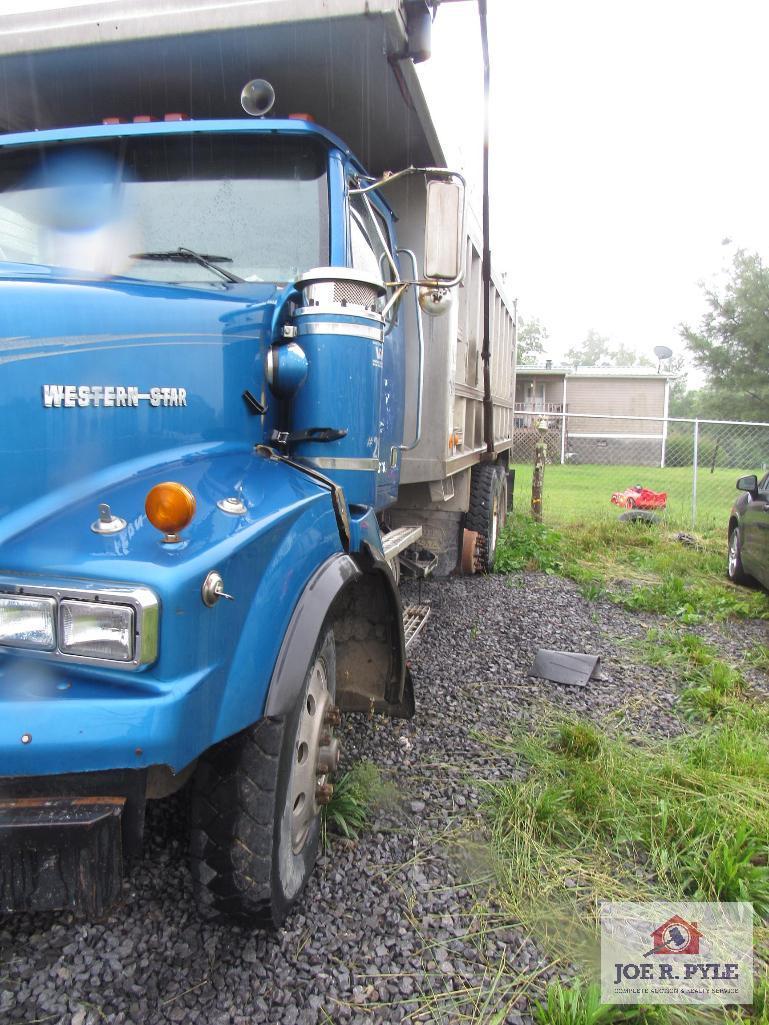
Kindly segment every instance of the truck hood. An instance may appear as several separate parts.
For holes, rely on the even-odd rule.
[[[272,411],[265,417],[254,416],[241,396],[246,389],[267,406],[263,368],[278,291],[271,283],[219,288],[148,284],[128,279],[84,281],[55,277],[54,272],[8,274],[0,272],[0,544],[72,503],[93,494],[95,503],[108,500],[109,488],[146,469],[177,460],[197,448],[251,448],[272,426]]]

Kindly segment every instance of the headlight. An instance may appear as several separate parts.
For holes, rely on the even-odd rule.
[[[158,656],[160,603],[157,595],[149,588],[140,585],[77,580],[52,581],[42,585],[0,573],[0,655],[22,647],[47,659],[75,664],[107,667],[128,671],[138,670],[155,662]]]
[[[0,596],[0,644],[49,651],[55,648],[55,617],[56,603],[53,598],[41,598],[6,596]]]
[[[134,642],[134,612],[132,608],[95,602],[71,601],[64,600],[60,604],[60,633],[59,642],[60,650],[67,654],[118,661],[129,661],[133,658]]]

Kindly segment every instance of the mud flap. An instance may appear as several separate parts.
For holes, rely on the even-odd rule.
[[[125,801],[123,797],[100,797],[96,798],[21,798],[0,801],[0,912],[25,912],[78,909],[93,917],[100,916],[120,894],[122,879],[122,853],[121,822]]]

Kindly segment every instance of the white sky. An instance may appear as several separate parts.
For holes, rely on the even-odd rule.
[[[767,122],[769,7],[765,0],[645,0],[644,4],[605,0],[488,0],[492,79],[491,179],[492,256],[523,316],[538,316],[551,333],[550,355],[558,358],[592,329],[646,353],[662,343],[682,353],[677,327],[682,320],[697,324],[704,310],[700,280],[712,281],[729,264],[734,246],[769,251],[769,211],[766,204],[769,137]],[[482,67],[476,3],[443,3],[434,25],[432,58],[418,68],[449,158],[475,180],[475,207],[480,211]],[[55,7],[49,0],[0,0],[0,12]]]
[[[647,0],[644,4],[602,0],[489,0],[492,90],[491,171],[492,255],[523,315],[538,316],[549,329],[555,358],[592,329],[649,354],[658,343],[683,352],[676,326],[683,320],[697,325],[705,308],[698,280],[712,280],[730,261],[734,248],[721,245],[725,236],[739,246],[764,252],[769,248],[767,99],[769,4],[762,0]],[[419,70],[450,160],[457,160],[480,181],[482,67],[476,4],[448,2],[439,9],[433,36],[433,57]]]

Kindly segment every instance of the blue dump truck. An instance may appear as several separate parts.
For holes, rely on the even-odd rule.
[[[515,330],[512,308],[482,274],[479,250],[464,212],[463,181],[446,167],[413,65],[427,56],[430,14],[422,0],[342,0],[329,6],[285,0],[263,4],[117,2],[0,18],[0,622],[0,912],[76,908],[97,916],[119,896],[125,864],[140,851],[146,803],[187,788],[190,805],[190,864],[200,907],[272,928],[280,924],[314,868],[322,806],[330,800],[340,750],[335,730],[344,711],[412,716],[415,697],[405,652],[430,610],[401,604],[398,576],[489,569],[508,504],[508,463],[513,430]],[[491,394],[481,386],[481,308],[484,289],[491,303]]]

